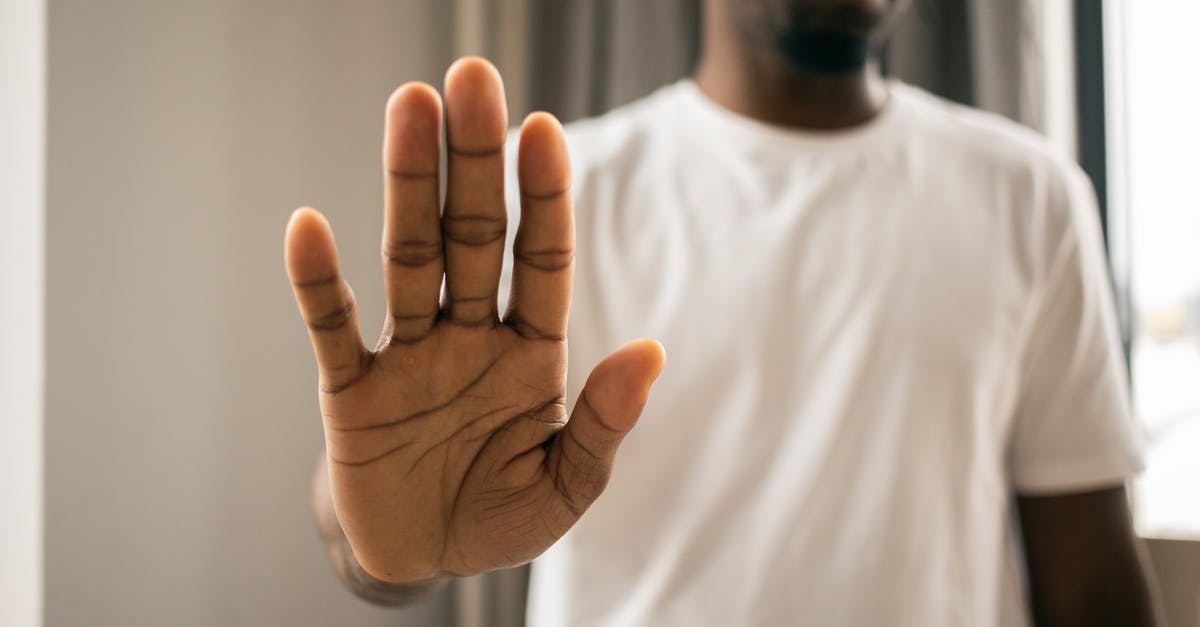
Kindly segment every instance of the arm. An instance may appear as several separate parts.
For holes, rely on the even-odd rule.
[[[1019,496],[1018,506],[1029,575],[1032,610],[1035,624],[1041,627],[1098,625],[1153,626],[1162,624],[1156,589],[1148,565],[1144,546],[1133,530],[1124,486],[1087,492],[1047,496]]]
[[[312,508],[319,532],[326,545],[328,555],[335,571],[345,586],[357,596],[376,605],[394,606],[405,605],[426,600],[444,589],[450,579],[446,577],[436,577],[427,581],[402,584],[393,584],[376,579],[364,570],[355,557],[335,513],[330,489],[326,454],[322,452],[312,479]]]

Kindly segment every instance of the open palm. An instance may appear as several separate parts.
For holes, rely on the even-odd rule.
[[[632,428],[663,361],[661,347],[649,339],[627,343],[595,367],[568,420],[565,395],[566,331],[572,276],[574,240],[567,157],[561,127],[549,114],[532,114],[522,126],[518,162],[522,215],[515,245],[510,306],[502,320],[497,309],[497,292],[505,239],[503,146],[507,122],[500,76],[488,62],[474,58],[456,62],[446,76],[447,187],[444,208],[439,212],[438,174],[443,105],[433,87],[415,82],[398,88],[388,103],[384,148],[385,207],[383,257],[389,317],[377,349],[367,350],[359,332],[353,294],[339,274],[331,227],[314,209],[299,209],[288,223],[286,265],[316,353],[332,495],[336,513],[357,560],[368,573],[386,582],[405,583],[445,574],[465,575],[528,562],[564,534],[604,488],[621,438]]]

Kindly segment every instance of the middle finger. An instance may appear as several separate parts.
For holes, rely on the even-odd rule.
[[[507,123],[507,114],[502,81],[496,68],[480,57],[460,59],[448,70],[445,81],[448,157],[446,202],[441,221],[445,253],[446,305],[450,322],[470,326],[485,325],[497,321],[497,293],[505,242],[506,221],[503,155]]]

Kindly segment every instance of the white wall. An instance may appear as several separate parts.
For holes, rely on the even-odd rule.
[[[0,557],[0,624],[13,626],[36,625],[41,621],[42,583],[42,460],[43,345],[44,94],[45,88],[45,13],[43,0],[6,0],[0,3],[0,114],[0,295],[0,411]]]
[[[344,625],[431,624],[448,610],[445,600],[401,615],[362,604],[341,590],[326,562],[308,512],[308,479],[321,442],[312,357],[282,269],[282,233],[290,210],[309,203],[327,212],[340,238],[346,274],[357,288],[368,336],[383,318],[378,249],[381,204],[379,165],[382,107],[392,88],[408,78],[438,81],[451,56],[450,11],[437,2],[279,0],[198,2],[50,0],[49,5],[46,488],[45,616],[48,625]]]

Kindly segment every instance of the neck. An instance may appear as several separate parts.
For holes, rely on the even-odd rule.
[[[766,46],[755,46],[737,33],[730,19],[706,19],[704,25],[702,53],[695,74],[695,80],[700,90],[716,103],[736,113],[775,125],[801,129],[832,130],[848,128],[867,122],[882,110],[888,99],[887,87],[874,57],[862,67],[846,73],[824,74],[808,71],[790,64],[778,53]]]

